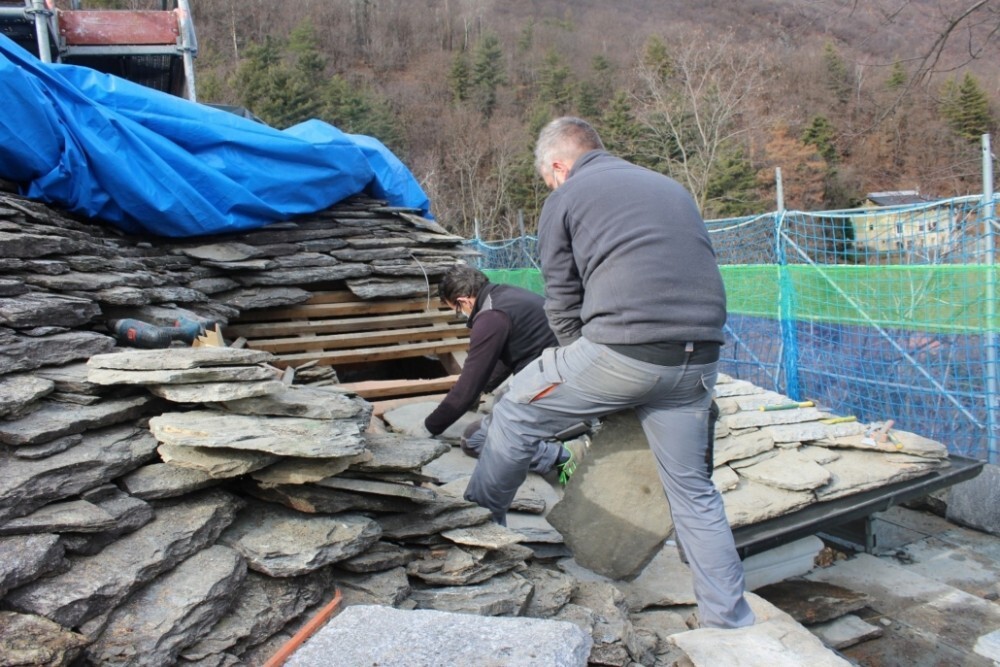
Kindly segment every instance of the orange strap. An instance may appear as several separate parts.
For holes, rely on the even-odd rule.
[[[334,598],[310,620],[264,664],[264,667],[279,667],[284,664],[291,655],[314,633],[327,622],[342,600],[341,590],[337,589]]]

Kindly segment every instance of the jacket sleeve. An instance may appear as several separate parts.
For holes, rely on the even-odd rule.
[[[571,238],[566,223],[562,207],[558,205],[558,193],[553,193],[546,201],[540,216],[538,228],[539,250],[546,297],[545,310],[552,330],[562,346],[568,345],[580,337],[583,324],[581,317],[583,287],[573,254]]]
[[[439,405],[424,421],[425,428],[433,435],[437,435],[444,431],[477,403],[493,373],[509,336],[511,325],[509,317],[502,312],[491,310],[477,313],[471,329],[469,351],[458,380]]]

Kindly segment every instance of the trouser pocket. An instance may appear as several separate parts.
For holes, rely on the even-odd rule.
[[[556,361],[556,354],[557,348],[549,348],[544,350],[538,359],[528,365],[511,379],[507,394],[510,399],[518,403],[527,404],[547,394],[563,381],[558,369]]]

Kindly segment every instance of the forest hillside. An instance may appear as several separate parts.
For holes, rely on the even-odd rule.
[[[774,169],[782,168],[786,207],[805,210],[853,207],[869,192],[912,189],[936,198],[982,191],[980,134],[997,132],[1000,107],[1000,0],[626,0],[614,3],[591,0],[190,0],[199,38],[197,66],[199,101],[242,105],[273,126],[283,128],[317,117],[347,131],[381,138],[409,166],[428,193],[437,219],[459,234],[495,239],[518,235],[520,214],[530,233],[546,191],[533,172],[532,144],[539,127],[556,115],[575,114],[595,122],[611,151],[677,178],[691,190],[709,219],[774,210]]]

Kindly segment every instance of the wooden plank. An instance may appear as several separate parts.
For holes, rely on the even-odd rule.
[[[439,402],[444,399],[446,393],[423,396],[408,397],[372,402],[373,408],[373,416],[381,418],[386,412],[401,406],[414,403],[425,402]]]
[[[450,375],[442,378],[424,379],[364,381],[337,385],[338,390],[342,389],[356,394],[366,399],[398,397],[420,394],[446,392],[458,381],[458,375]]]
[[[330,365],[374,362],[451,352],[468,348],[468,340],[460,341],[435,341],[383,347],[353,349],[334,351],[321,351],[279,355],[272,363],[281,368],[288,365],[297,365],[302,362],[315,361],[320,365]]]
[[[72,46],[151,45],[175,45],[179,34],[177,13],[170,11],[84,10],[58,11],[59,32],[65,43]]]
[[[454,374],[460,374],[467,357],[467,350],[461,350],[456,352],[446,353],[439,356],[440,362],[447,372]]]
[[[427,299],[413,299],[409,300],[383,301],[366,301],[292,306],[284,308],[276,308],[244,312],[235,323],[289,320],[303,320],[319,318],[344,317],[355,315],[398,313],[423,311],[432,312],[437,310],[435,300],[431,300],[431,308],[427,310]]]
[[[342,291],[333,291],[317,292],[313,293],[312,297],[303,303],[303,305],[310,305],[330,303],[357,302],[362,300],[358,296],[347,290]]]
[[[442,326],[399,329],[392,329],[381,332],[366,332],[332,335],[261,339],[252,341],[252,348],[277,353],[314,350],[327,350],[366,346],[369,347],[427,340],[438,340],[467,335],[468,329],[459,325],[440,325]]]
[[[367,317],[245,324],[231,325],[227,327],[227,334],[253,338],[342,333],[398,328],[419,325],[428,325],[455,321],[455,316],[452,310],[395,314]]]

